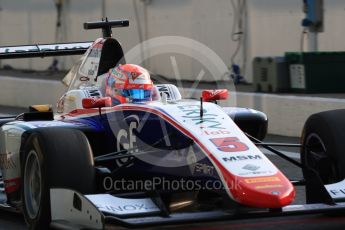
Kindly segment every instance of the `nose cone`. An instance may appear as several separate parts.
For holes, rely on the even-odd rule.
[[[252,177],[248,178],[244,177],[235,177],[235,178],[230,175],[226,175],[226,182],[234,200],[241,204],[248,206],[262,208],[280,208],[290,204],[293,202],[295,195],[295,188],[291,183],[282,173],[278,171],[275,175],[271,176],[259,177]]]

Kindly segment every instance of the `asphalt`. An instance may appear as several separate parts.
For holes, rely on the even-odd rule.
[[[240,219],[235,219],[224,221],[210,222],[204,223],[202,222],[185,225],[163,226],[145,229],[180,229],[203,230],[209,229],[214,230],[218,229],[249,230],[271,230],[269,229],[292,230],[309,230],[330,229],[328,230],[339,229],[345,229],[345,216],[332,216],[320,214],[314,214],[310,215],[290,216],[279,217]],[[300,169],[288,162],[274,155],[265,150],[262,150],[274,164],[290,179],[299,179],[303,177]],[[0,211],[0,230],[5,229],[26,229],[25,223],[21,215],[17,214]],[[268,135],[265,140],[267,142],[294,143],[299,143],[299,137],[288,137],[272,135]],[[14,115],[25,111],[25,109],[19,108],[4,107],[0,106],[0,117],[6,115]],[[299,148],[288,148],[277,148],[297,161],[299,160]],[[302,204],[305,202],[304,187],[297,187],[297,195],[294,204]],[[124,229],[121,227],[109,227],[109,229]]]

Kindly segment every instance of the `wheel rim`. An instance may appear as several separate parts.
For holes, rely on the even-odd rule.
[[[36,151],[32,150],[31,150],[28,155],[26,159],[24,170],[24,197],[26,210],[28,215],[31,219],[35,219],[37,216],[39,211],[41,199],[42,187],[42,183],[41,170],[39,160]]]
[[[305,162],[306,166],[317,171],[319,173],[320,177],[325,184],[329,184],[332,183],[337,182],[338,178],[338,171],[334,160],[327,154],[327,150],[325,145],[320,136],[315,133],[311,133],[306,139],[305,146],[306,146],[305,151]]]

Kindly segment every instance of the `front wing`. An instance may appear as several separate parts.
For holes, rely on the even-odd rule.
[[[103,229],[109,225],[117,225],[127,227],[145,227],[154,225],[192,223],[203,221],[228,220],[236,218],[243,218],[292,215],[322,213],[337,212],[341,210],[345,210],[345,202],[341,202],[330,205],[321,203],[317,204],[290,205],[279,209],[236,209],[198,212],[180,213],[168,213],[157,205],[154,198],[149,197],[143,198],[121,198],[109,194],[83,195],[75,191],[67,189],[55,188],[50,190],[51,204],[51,216],[52,218],[51,227],[58,228],[93,229]]]

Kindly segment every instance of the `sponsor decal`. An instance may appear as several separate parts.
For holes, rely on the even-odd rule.
[[[89,96],[90,97],[94,98],[98,98],[102,95],[100,95],[100,91],[97,89],[89,89],[91,90],[87,90],[87,92]]]
[[[102,49],[96,48],[92,48],[88,56],[89,57],[93,58],[97,58],[100,57]]]
[[[138,199],[121,198],[106,194],[98,194],[96,195],[86,195],[86,196],[99,210],[117,215],[137,214],[142,213],[146,213],[159,212],[158,208],[150,198]]]
[[[278,184],[275,184],[271,185],[263,185],[255,186],[255,189],[267,189],[276,188],[280,188],[284,186],[279,184]]]
[[[157,87],[159,92],[162,97],[164,92],[165,96],[166,94],[167,100],[171,100],[172,99],[172,95],[171,95],[172,93],[170,89],[166,86],[162,85],[158,85]]]
[[[87,82],[91,79],[89,77],[85,76],[81,76],[80,75],[79,80],[83,82]]]
[[[116,137],[117,137],[117,151],[121,151],[123,149],[127,149],[125,150],[132,149],[133,149],[136,142],[136,136],[135,136],[133,131],[138,128],[139,122],[139,117],[136,115],[132,115],[127,117],[124,119],[133,118],[134,118],[135,121],[130,122],[128,129],[120,129]],[[122,146],[123,148],[120,147]]]
[[[267,171],[258,171],[242,172],[238,174],[241,176],[255,175],[259,176],[260,175],[270,175],[268,174],[272,175],[274,172],[269,170]]]
[[[131,121],[128,127],[128,129],[120,129],[116,136],[117,144],[117,151],[120,151],[124,149],[127,150],[133,150],[135,146],[136,140],[136,136],[135,136],[133,131],[138,128],[139,122],[139,117],[136,115],[132,115],[125,118],[126,119],[133,118],[134,120],[135,121]],[[116,163],[119,167],[126,163],[133,158],[132,157],[130,157],[126,158],[116,159]],[[131,152],[136,152],[139,150],[137,149],[135,150]],[[126,167],[128,167],[132,166],[132,164],[130,164]]]
[[[127,213],[141,211],[151,210],[155,210],[157,208],[153,206],[153,207],[146,206],[145,204],[129,204],[127,205],[120,205],[116,206],[108,205],[97,205],[97,208],[101,209],[101,210],[118,213]]]
[[[259,155],[240,155],[236,156],[224,157],[222,158],[224,162],[234,162],[248,160],[260,160],[263,158]],[[253,171],[255,171],[254,169]]]
[[[217,130],[213,131],[205,130],[204,133],[206,135],[219,135],[226,134],[230,134],[230,131],[226,130]]]
[[[345,195],[345,189],[332,189],[328,191],[333,194],[335,196],[340,196]]]
[[[89,47],[90,45],[90,43],[84,42],[84,43],[60,44],[43,45],[29,46],[17,46],[4,48],[0,48],[0,53],[21,53],[26,52],[51,51],[68,50],[81,49],[85,49]]]
[[[241,168],[243,169],[251,171],[256,171],[261,167],[256,165],[250,164],[248,164],[243,167]]]
[[[179,108],[184,114],[182,117],[192,121],[196,125],[203,125],[203,128],[205,128],[212,129],[210,128],[219,129],[225,129],[222,125],[221,121],[219,120],[218,116],[220,115],[211,113],[209,110],[203,109],[203,117],[200,117],[200,105],[188,105],[184,106],[178,106],[178,110]]]
[[[88,76],[93,76],[95,74],[95,70],[91,69],[89,69],[88,72]]]
[[[226,137],[222,138],[214,138],[209,140],[216,146],[219,151],[228,152],[238,152],[245,151],[249,149],[247,145],[239,140],[237,137]]]
[[[251,178],[245,179],[245,182],[248,184],[259,183],[274,182],[280,182],[280,178],[278,177],[258,177],[254,178]]]

